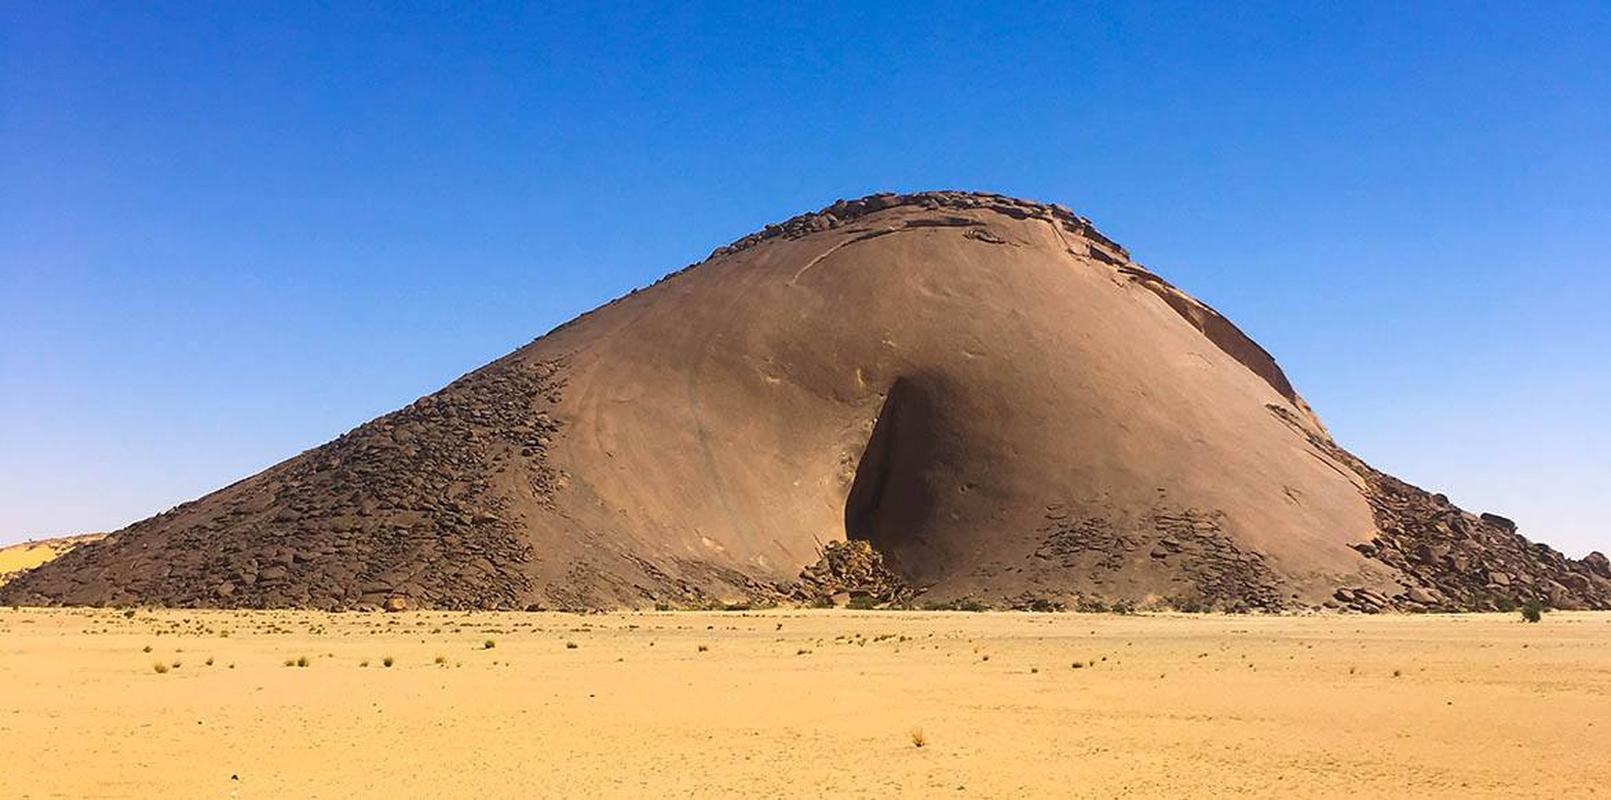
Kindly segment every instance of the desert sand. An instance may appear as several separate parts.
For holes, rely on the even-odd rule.
[[[1131,615],[804,610],[593,614],[467,613],[332,614],[284,611],[153,611],[0,609],[0,797],[722,796],[1105,797],[1130,796],[1608,796],[1611,787],[1611,614],[1554,612],[1533,626],[1512,615]]]
[[[80,535],[28,541],[0,547],[0,587],[10,579],[55,559],[78,546],[103,539],[104,534],[84,534]]]

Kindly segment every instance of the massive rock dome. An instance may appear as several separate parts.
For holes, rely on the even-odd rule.
[[[1268,353],[1222,316],[1141,266],[1069,209],[984,194],[941,192],[844,200],[717,249],[706,261],[585,315],[414,403],[256,475],[74,550],[0,588],[0,602],[252,607],[604,608],[813,601],[843,592],[914,605],[1288,609],[1305,607],[1483,609],[1537,596],[1559,607],[1611,607],[1611,577],[1602,558],[1576,561],[1522,538],[1505,518],[1471,513],[1373,470],[1338,446]]]

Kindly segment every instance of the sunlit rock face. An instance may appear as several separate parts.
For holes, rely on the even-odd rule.
[[[0,589],[0,602],[326,608],[601,608],[819,601],[852,594],[912,605],[1060,608],[1141,607],[1279,609],[1326,605],[1360,610],[1489,608],[1536,596],[1560,607],[1611,606],[1611,575],[1522,539],[1503,517],[1472,515],[1371,469],[1337,445],[1267,352],[1219,314],[1141,266],[1069,209],[990,195],[944,192],[844,200],[717,249],[708,260],[582,316],[422,400],[254,476],[66,554]],[[848,538],[868,546],[827,548]]]

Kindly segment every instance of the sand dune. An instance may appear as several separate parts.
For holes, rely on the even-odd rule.
[[[105,538],[103,534],[84,534],[82,535],[28,541],[0,548],[0,586],[15,577],[55,559],[76,547]]]

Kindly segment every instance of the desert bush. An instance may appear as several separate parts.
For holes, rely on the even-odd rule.
[[[926,746],[927,742],[926,736],[921,728],[913,728],[909,733],[909,737],[914,747],[919,748]]]
[[[1537,623],[1541,621],[1542,615],[1546,609],[1543,603],[1539,600],[1535,598],[1527,601],[1522,605],[1520,613],[1523,619],[1529,623]]]
[[[932,602],[924,605],[925,610],[982,612],[990,610],[989,606],[977,600],[969,598],[940,602]]]
[[[709,650],[709,646],[705,644],[699,644],[697,647],[697,651],[701,653],[707,652]]]
[[[393,666],[395,662],[394,657],[387,655],[382,660],[382,665],[387,668],[389,668]]]
[[[158,662],[153,665],[154,672],[158,674],[166,674],[169,670],[168,664]]]
[[[495,648],[496,644],[495,640],[488,639],[483,642],[482,649],[489,650]]]
[[[1026,600],[1022,600],[1014,604],[1014,610],[1044,613],[1053,613],[1065,610],[1065,604],[1043,597],[1037,597]]]

